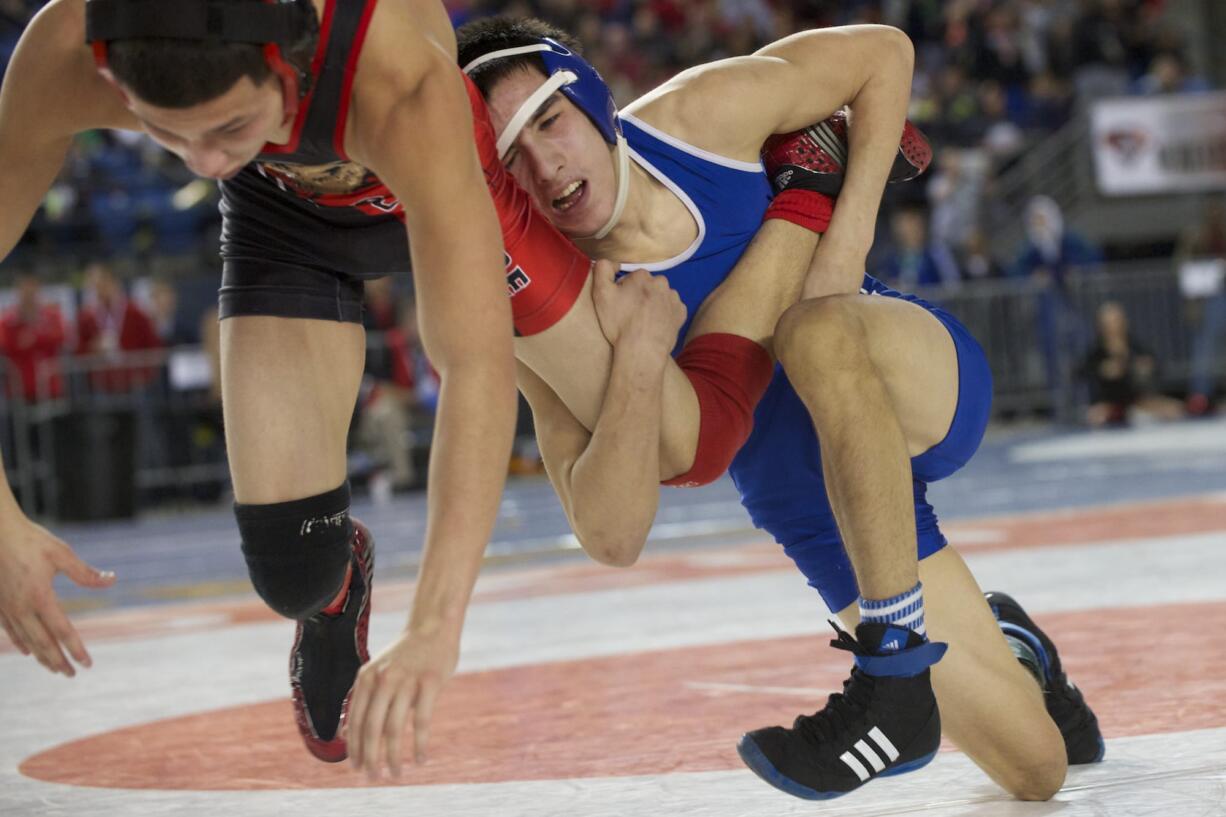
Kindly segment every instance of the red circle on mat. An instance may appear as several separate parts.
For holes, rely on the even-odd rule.
[[[409,785],[581,778],[740,769],[733,745],[743,731],[774,723],[788,723],[798,712],[816,710],[847,675],[847,655],[826,649],[824,637],[792,637],[553,663],[462,675],[452,681],[436,707],[429,765],[407,768],[399,783]],[[311,759],[299,741],[287,699],[144,724],[70,742],[35,755],[21,764],[20,772],[43,781],[93,787],[182,790],[249,790],[356,787],[367,784],[348,764],[327,765]],[[1037,616],[1039,622],[1058,641],[1068,671],[1096,710],[1107,738],[1226,726],[1226,651],[1204,650],[1203,634],[1226,630],[1226,602]],[[1138,638],[1142,618],[1146,637]],[[813,689],[811,696],[793,690]]]

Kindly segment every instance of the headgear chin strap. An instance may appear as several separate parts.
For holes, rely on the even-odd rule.
[[[91,44],[95,62],[100,72],[113,82],[108,63],[109,41],[142,38],[160,38],[177,40],[261,45],[268,66],[281,82],[287,119],[295,118],[300,98],[307,90],[310,74],[293,66],[285,57],[284,50],[318,34],[318,21],[311,0],[269,0],[261,3],[248,0],[86,0],[86,42]]]
[[[610,217],[602,228],[591,236],[585,237],[592,239],[603,239],[615,228],[622,215],[628,198],[630,175],[630,161],[628,145],[624,136],[619,133],[616,147],[617,159],[617,192],[613,210]]]
[[[535,54],[544,62],[548,76],[545,82],[522,103],[498,137],[497,147],[500,160],[504,157],[536,111],[555,93],[561,91],[593,122],[605,140],[616,148],[617,193],[611,216],[601,229],[587,238],[598,239],[606,237],[617,224],[624,210],[629,190],[629,152],[617,115],[617,109],[610,90],[594,67],[552,38],[543,38],[538,43],[498,50],[482,55],[462,68],[467,75],[494,61],[515,56]]]

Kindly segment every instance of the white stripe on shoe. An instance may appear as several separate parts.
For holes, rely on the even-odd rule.
[[[891,763],[895,761],[899,756],[899,752],[891,742],[878,727],[874,726],[869,732],[868,735],[886,755]]]
[[[879,773],[885,769],[885,764],[879,755],[862,740],[856,742],[854,748],[873,768],[876,773]]]
[[[863,784],[871,777],[882,772],[900,756],[895,746],[878,727],[874,726],[869,731],[865,738],[856,742],[853,748],[855,753],[849,750],[840,755],[840,760],[852,770]],[[871,773],[861,760],[861,756],[872,768]],[[869,739],[876,744],[876,750],[868,743]]]
[[[858,777],[862,783],[867,781],[871,775],[861,762],[849,751],[843,753],[840,758]]]

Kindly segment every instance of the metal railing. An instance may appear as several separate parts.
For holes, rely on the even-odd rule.
[[[1129,318],[1130,334],[1151,352],[1158,364],[1158,388],[1182,394],[1193,372],[1193,340],[1198,329],[1188,318],[1196,305],[1181,294],[1177,271],[1172,261],[1116,262],[1070,273],[1062,287],[1036,279],[1008,279],[985,281],[955,291],[933,290],[918,293],[956,315],[985,347],[994,375],[996,413],[1050,410],[1060,419],[1073,420],[1073,413],[1084,397],[1079,370],[1094,338],[1097,308],[1109,301],[1120,302]],[[1218,355],[1214,373],[1219,378],[1226,374],[1226,352]]]
[[[204,379],[182,373],[203,355],[197,346],[82,356],[66,356],[42,362],[35,369],[33,400],[28,398],[19,370],[4,359],[0,387],[6,397],[0,415],[9,480],[27,506],[46,516],[59,517],[67,505],[80,500],[79,492],[91,487],[64,477],[77,461],[82,469],[113,452],[107,446],[117,442],[134,450],[121,452],[132,467],[94,468],[94,476],[112,483],[100,487],[139,495],[225,482],[229,474],[220,442],[220,407],[208,388],[207,364]],[[199,423],[208,421],[214,425],[218,443],[206,454],[205,447],[192,444],[200,435]]]
[[[217,404],[209,389],[201,350],[188,347],[110,356],[64,357],[39,370],[37,401],[23,400],[19,374],[9,361],[0,359],[0,417],[5,460],[10,482],[23,497],[39,497],[40,512],[56,517],[65,506],[65,475],[57,470],[78,453],[83,459],[100,451],[63,452],[72,421],[88,415],[127,415],[136,426],[136,452],[129,452],[138,500],[149,502],[159,492],[191,491],[194,486],[222,485],[228,477]],[[955,291],[935,290],[918,293],[958,316],[985,347],[994,375],[996,416],[1047,410],[1059,419],[1074,420],[1084,395],[1077,372],[1092,340],[1097,307],[1109,300],[1120,302],[1129,316],[1132,334],[1153,352],[1159,367],[1159,388],[1182,394],[1193,370],[1193,345],[1196,328],[1186,317],[1196,305],[1182,296],[1172,261],[1115,264],[1071,274],[1060,289],[1034,279],[985,280]],[[213,446],[184,440],[212,422]],[[1226,349],[1216,355],[1215,377],[1226,377]],[[377,348],[382,338],[372,333],[367,346]],[[1044,354],[1056,343],[1055,357]]]
[[[1024,211],[1032,196],[1043,194],[1055,200],[1069,220],[1073,220],[1093,196],[1093,185],[1089,168],[1089,119],[1084,110],[1078,110],[1066,125],[1029,148],[1015,165],[1003,173],[993,182],[992,206],[986,209],[985,234],[991,237],[992,248],[998,257],[1007,257],[1021,242],[1024,236]]]

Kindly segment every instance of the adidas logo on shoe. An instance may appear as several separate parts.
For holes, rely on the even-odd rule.
[[[879,728],[875,725],[863,739],[857,741],[852,750],[841,753],[840,758],[859,778],[863,783],[875,774],[884,771],[887,765],[894,762],[899,756],[899,752]],[[865,740],[872,740],[876,747],[876,751],[867,744]],[[869,771],[861,760],[868,763],[873,771]]]

